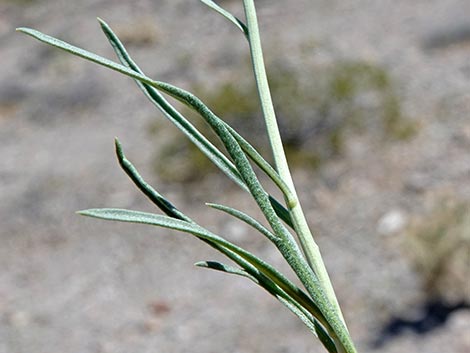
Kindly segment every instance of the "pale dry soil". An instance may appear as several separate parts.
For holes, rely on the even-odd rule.
[[[108,206],[154,211],[117,166],[113,150],[113,136],[119,136],[130,159],[155,186],[196,220],[282,267],[286,267],[272,246],[237,223],[205,208],[204,201],[223,203],[255,211],[249,199],[227,181],[211,174],[195,185],[162,184],[150,165],[158,139],[146,131],[153,120],[163,118],[145,99],[130,80],[47,47],[13,31],[16,26],[31,26],[112,58],[113,54],[95,20],[96,15],[105,19],[131,42],[129,49],[149,75],[186,87],[196,82],[211,85],[230,74],[231,67],[246,58],[247,46],[239,32],[196,1],[171,0],[137,1],[2,1],[0,5],[0,353],[237,352],[266,352],[283,353],[322,352],[321,347],[286,309],[248,282],[192,267],[195,261],[221,258],[196,240],[164,230],[85,219],[74,214],[79,209]],[[393,315],[413,316],[426,296],[420,278],[404,255],[396,231],[425,210],[441,194],[470,201],[470,41],[468,36],[470,4],[467,0],[396,0],[392,1],[262,0],[257,2],[266,49],[294,61],[300,49],[318,63],[340,59],[363,60],[384,66],[397,82],[404,112],[419,126],[417,135],[405,142],[379,141],[368,135],[349,135],[345,154],[323,165],[319,171],[297,170],[293,173],[308,217],[321,248],[359,352],[375,352],[371,345],[385,322]],[[407,331],[380,347],[380,352],[469,352],[470,312],[458,311],[441,327],[423,336]],[[224,5],[240,15],[239,1],[223,1]]]

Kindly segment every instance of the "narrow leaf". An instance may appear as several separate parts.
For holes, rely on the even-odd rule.
[[[115,142],[116,153],[120,165],[126,173],[138,188],[158,207],[165,213],[169,216],[175,218],[189,222],[193,221],[176,208],[171,202],[166,199],[144,180],[130,161],[126,157],[123,152],[122,147],[118,139],[116,137]]]
[[[200,262],[196,263],[196,266],[210,269],[230,274],[246,277],[262,287],[272,295],[275,297],[301,320],[316,337],[318,337],[325,347],[330,353],[337,353],[334,343],[325,330],[318,322],[301,304],[297,302],[283,291],[278,289],[274,290],[271,286],[267,285],[263,280],[249,274],[245,271],[241,269],[232,267],[222,263],[213,261],[207,261],[205,262]]]
[[[206,203],[206,205],[217,210],[224,212],[244,222],[252,227],[264,235],[270,240],[275,243],[278,239],[275,235],[255,219],[243,212],[233,208],[227,206],[216,204]]]
[[[199,0],[203,3],[212,9],[220,14],[234,24],[243,32],[245,36],[248,36],[248,30],[246,26],[243,22],[226,10],[221,7],[213,1],[211,0]]]
[[[249,252],[210,232],[199,225],[161,215],[157,215],[143,212],[119,209],[91,209],[77,212],[82,215],[108,220],[146,224],[168,228],[192,234],[201,239],[209,241],[217,245],[234,253],[273,281],[278,286],[302,305],[324,325],[328,325],[316,303],[311,300],[307,295],[273,267]]]

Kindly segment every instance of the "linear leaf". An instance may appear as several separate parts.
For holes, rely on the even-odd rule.
[[[245,36],[248,36],[248,30],[246,26],[242,21],[226,10],[221,7],[213,1],[211,0],[199,0],[209,7],[220,14],[234,24],[243,32]]]
[[[120,165],[126,173],[138,188],[158,207],[165,213],[169,216],[175,218],[189,222],[193,221],[176,208],[171,202],[166,199],[144,180],[130,161],[126,157],[122,149],[122,146],[117,138],[115,140],[115,148],[118,159]]]
[[[256,277],[251,275],[242,269],[232,267],[222,263],[213,261],[197,262],[196,266],[210,269],[230,274],[237,275],[248,278],[265,289],[267,291],[275,297],[301,320],[316,337],[318,337],[325,347],[330,353],[337,353],[334,343],[325,330],[318,322],[305,308],[286,293],[278,290],[273,292],[270,286],[263,283],[263,281]]]
[[[146,76],[135,71],[129,68],[97,55],[52,37],[35,30],[26,28],[19,28],[18,30],[35,38],[41,41],[64,50],[78,56],[99,64],[131,77],[149,85],[165,91],[169,94],[181,100],[181,97],[178,93],[178,89],[170,85],[154,81]],[[237,144],[231,143],[232,147],[236,150]],[[246,159],[243,153],[238,155]],[[224,131],[227,136],[228,132]]]
[[[264,235],[270,240],[275,243],[278,239],[275,235],[255,219],[243,212],[233,208],[227,206],[216,204],[206,203],[206,205],[217,210],[224,212],[244,222],[254,228],[262,234]]]
[[[249,252],[210,232],[199,225],[161,215],[157,215],[143,212],[119,209],[91,209],[78,212],[79,214],[101,219],[137,223],[146,224],[168,228],[192,234],[201,239],[210,241],[234,253],[245,261],[249,263],[273,281],[278,286],[296,300],[303,306],[324,325],[328,325],[316,303],[311,300],[307,295],[273,267]]]
[[[247,273],[245,270],[237,268],[215,261],[203,261],[195,263],[195,266],[214,270],[226,273],[239,275],[240,276],[248,278],[252,280],[257,283],[258,283],[256,278]]]
[[[279,299],[284,304],[289,303],[288,308],[301,318],[304,323],[309,324],[306,320],[312,312],[305,308],[293,299],[280,287],[262,272],[266,267],[271,266],[258,259],[255,265],[247,261],[250,257],[248,252],[213,234],[196,224],[160,215],[128,210],[116,209],[90,209],[89,210],[78,212],[83,215],[102,219],[135,223],[154,225],[184,232],[192,234],[216,247],[223,248],[236,256],[229,256],[242,266],[248,264],[249,276],[256,278],[257,283]],[[318,318],[321,322],[325,322],[324,318],[320,314]],[[322,336],[328,337],[327,333],[323,331]],[[322,326],[318,326],[316,330],[322,330]],[[261,264],[260,268],[255,266]],[[270,270],[267,274],[271,275]]]

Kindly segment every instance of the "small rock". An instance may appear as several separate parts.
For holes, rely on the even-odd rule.
[[[248,240],[250,238],[246,228],[242,226],[241,222],[229,220],[224,226],[224,233],[229,234],[231,238],[231,239],[235,239],[236,241],[241,242]]]
[[[385,214],[381,217],[377,224],[377,230],[379,234],[386,235],[391,235],[403,230],[407,223],[407,217],[403,211],[399,210],[391,210]]]

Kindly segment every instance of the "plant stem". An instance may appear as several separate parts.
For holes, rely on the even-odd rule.
[[[346,325],[338,302],[319,249],[311,233],[297,195],[284,150],[269,88],[264,61],[255,6],[253,0],[243,0],[248,30],[248,36],[250,47],[253,67],[268,135],[277,171],[286,184],[290,188],[293,198],[287,205],[291,215],[295,231],[298,235],[302,249],[310,266],[318,278],[328,299],[342,321]]]

